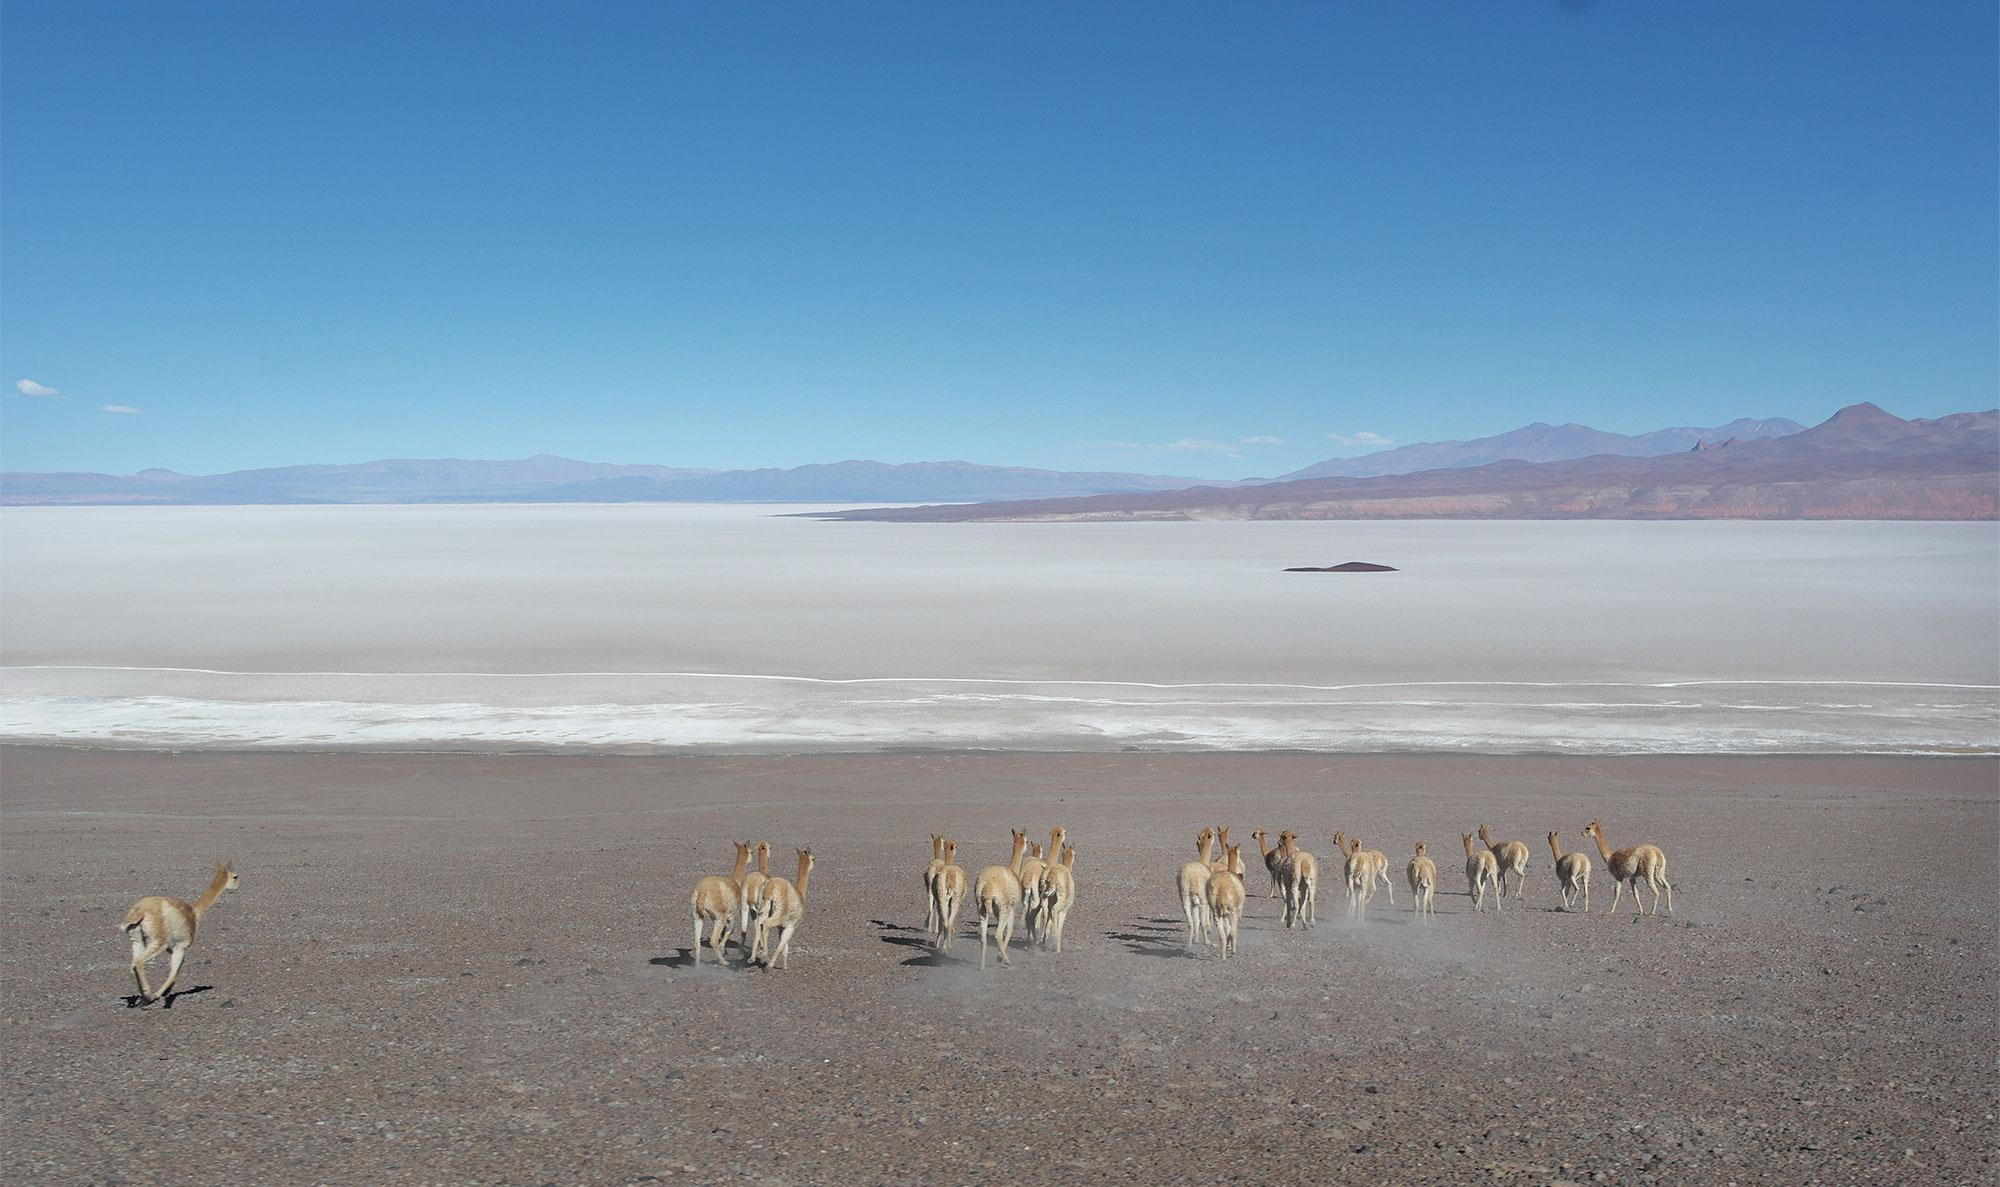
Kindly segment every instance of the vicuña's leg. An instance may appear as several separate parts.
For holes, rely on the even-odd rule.
[[[776,958],[782,962],[780,966],[788,969],[789,942],[796,928],[796,923],[787,923],[782,926],[776,948]]]
[[[1673,913],[1673,888],[1663,875],[1659,879],[1661,884],[1665,886],[1667,894],[1667,913]]]
[[[989,918],[982,906],[980,921],[981,962],[980,966],[982,970],[986,967],[987,956]],[[1002,951],[1003,961],[1005,957],[1004,945]]]
[[[170,993],[176,981],[187,951],[187,945],[170,949],[169,968],[166,979],[162,985],[158,996],[162,999],[166,999]]]
[[[165,948],[163,943],[150,943],[145,937],[143,927],[133,933],[133,970],[142,1003],[152,998],[144,968],[145,964]]]
[[[1010,963],[1009,948],[1014,925],[1014,908],[1009,904],[1003,911],[996,929],[996,938],[1000,959],[1003,964]]]

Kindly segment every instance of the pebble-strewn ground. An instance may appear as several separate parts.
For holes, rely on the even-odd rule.
[[[1994,1183],[2000,766],[1990,759],[1592,759],[1435,757],[942,755],[720,758],[129,754],[0,750],[8,927],[0,950],[5,1180],[11,1183],[1088,1183],[1239,1182]],[[1060,958],[1019,947],[1010,967],[978,971],[976,934],[941,961],[923,947],[920,876],[932,830],[959,836],[967,868],[1004,860],[1009,825],[1044,834],[1060,822],[1078,847],[1079,904]],[[1327,868],[1317,931],[1285,933],[1257,862],[1241,961],[1184,956],[1172,880],[1202,823],[1297,828]],[[816,850],[808,916],[787,972],[689,967],[687,892],[697,874],[726,871],[735,836]],[[218,856],[239,862],[244,883],[206,918],[173,1009],[131,1009],[119,918],[141,893],[196,894]],[[1545,833],[1575,845],[1594,816],[1618,845],[1650,840],[1667,848],[1680,912],[1669,920],[1607,918],[1612,886],[1599,866],[1590,917],[1557,913]],[[1483,821],[1534,850],[1526,900],[1497,915],[1468,914],[1458,836]],[[1329,837],[1339,828],[1392,855],[1396,908],[1378,899],[1364,927],[1346,921]],[[1412,925],[1400,869],[1417,838],[1428,840],[1450,891],[1433,928]]]

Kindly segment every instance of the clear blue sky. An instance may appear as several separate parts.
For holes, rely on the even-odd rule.
[[[1213,475],[1270,474],[1357,449],[1329,436],[1442,439],[1568,419],[1622,432],[1770,414],[1811,422],[1856,399],[1923,416],[1996,404],[1997,20],[1993,3],[1363,3],[1299,5],[553,4],[69,4],[7,2],[0,34],[0,465],[14,469],[220,469],[399,456],[511,457],[546,451],[594,460],[725,466],[934,459]],[[62,395],[20,395],[24,379]]]

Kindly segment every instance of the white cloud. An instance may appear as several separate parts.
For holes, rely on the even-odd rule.
[[[1184,438],[1165,443],[1118,441],[1108,443],[1114,448],[1139,451],[1179,454],[1200,454],[1236,458],[1242,456],[1242,447],[1283,445],[1282,439],[1272,436],[1254,436],[1241,439],[1237,444],[1206,439]]]
[[[1396,439],[1370,431],[1362,431],[1351,435],[1346,435],[1337,433],[1329,434],[1330,439],[1342,445],[1352,447],[1380,447],[1394,445]]]
[[[1221,442],[1184,438],[1170,443],[1156,443],[1117,441],[1109,443],[1114,448],[1138,451],[1189,454],[1213,454],[1225,456],[1238,456],[1236,447]]]
[[[1166,452],[1177,453],[1212,454],[1227,456],[1237,456],[1237,450],[1235,446],[1226,443],[1209,440],[1183,438],[1163,446]]]
[[[131,406],[115,404],[105,404],[100,407],[101,412],[120,415],[142,415],[141,410]]]
[[[31,379],[22,378],[16,382],[16,391],[23,396],[34,398],[56,397],[61,394],[58,390],[39,383]]]

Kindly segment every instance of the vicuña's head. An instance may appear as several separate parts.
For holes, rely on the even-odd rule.
[[[958,842],[954,839],[943,839],[943,857],[947,864],[951,863],[955,857]]]
[[[1486,842],[1490,844],[1490,831],[1488,825],[1482,824],[1477,831],[1478,835],[1482,842]]]
[[[810,871],[814,865],[814,858],[812,852],[809,848],[797,849],[797,854],[800,865],[801,872]]]
[[[1044,855],[1041,842],[1030,843],[1029,850],[1029,856],[1035,859],[1042,859]]]
[[[215,870],[215,876],[222,884],[222,890],[232,890],[240,887],[240,878],[236,870],[231,865],[224,863],[217,863]]]
[[[1557,843],[1559,837],[1559,833],[1551,831],[1553,832],[1548,833],[1548,839],[1551,844]]]
[[[1027,835],[1025,830],[1019,829],[1011,830],[1013,842],[1018,850],[1025,850],[1027,842]]]
[[[1212,826],[1205,826],[1198,832],[1198,843],[1205,846],[1214,839],[1215,831]]]
[[[1426,855],[1426,846],[1424,842],[1420,841],[1416,843],[1414,852],[1416,856],[1420,857]]]
[[[1333,843],[1336,849],[1343,851],[1345,850],[1346,836],[1343,832],[1335,832],[1333,839]]]
[[[1063,851],[1061,864],[1066,868],[1073,868],[1075,861],[1077,851],[1075,846],[1065,846]]]
[[[1592,821],[1586,826],[1582,830],[1583,835],[1602,840],[1600,827],[1598,821]]]
[[[1058,826],[1051,831],[1052,840],[1049,852],[1053,854],[1059,854],[1063,843],[1067,837],[1066,827]]]
[[[1473,834],[1463,834],[1463,841],[1466,853],[1470,856],[1473,852],[1473,844],[1475,839]]]
[[[756,853],[760,864],[767,862],[771,851],[771,847],[769,841],[759,841],[756,847]]]

